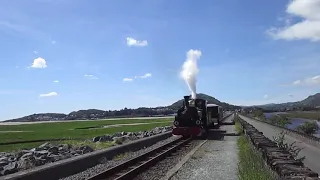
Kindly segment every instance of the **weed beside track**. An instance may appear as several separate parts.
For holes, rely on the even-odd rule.
[[[264,161],[260,154],[253,148],[247,139],[241,132],[242,132],[241,126],[237,120],[238,117],[235,117],[235,124],[237,131],[241,134],[237,141],[237,143],[239,150],[238,154],[239,160],[238,166],[239,180],[270,180],[275,179],[275,176],[274,176],[272,171],[266,166]]]

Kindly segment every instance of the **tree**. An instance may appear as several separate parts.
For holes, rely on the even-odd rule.
[[[305,123],[297,127],[296,130],[298,130],[300,132],[304,133],[308,135],[312,135],[317,131],[319,130],[319,127],[316,122],[305,122]]]

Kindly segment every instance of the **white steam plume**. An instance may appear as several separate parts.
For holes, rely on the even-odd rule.
[[[201,51],[197,50],[190,49],[187,53],[187,58],[183,65],[182,69],[181,74],[180,74],[187,84],[191,93],[192,98],[195,99],[196,99],[196,76],[198,73],[197,60],[199,60],[202,54]]]

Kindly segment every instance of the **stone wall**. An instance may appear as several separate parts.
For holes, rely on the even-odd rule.
[[[261,154],[263,158],[272,170],[278,175],[280,179],[285,180],[320,180],[317,173],[304,166],[303,162],[296,160],[287,150],[281,149],[277,146],[277,144],[266,137],[254,127],[250,124],[238,117],[238,121],[241,125],[244,133],[248,139]]]

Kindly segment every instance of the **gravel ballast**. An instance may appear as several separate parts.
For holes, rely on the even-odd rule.
[[[147,152],[148,151],[155,149],[165,144],[175,140],[179,138],[179,136],[170,136],[172,137],[166,139],[162,141],[160,141],[154,144],[153,145],[137,151],[132,152],[128,152],[123,155],[119,155],[119,156],[111,160],[101,159],[101,163],[82,172],[63,178],[59,179],[62,180],[81,180],[85,179],[102,172],[103,171],[109,168],[113,167],[122,163],[128,160],[138,156]]]
[[[179,162],[193,149],[200,143],[204,140],[194,140],[190,142],[189,141],[188,146],[184,146],[180,148],[174,153],[170,155],[172,156],[167,157],[163,160],[159,162],[154,166],[151,167],[146,171],[140,174],[136,177],[135,176],[134,180],[157,180],[163,178],[170,169],[171,169]]]
[[[172,180],[184,179],[197,180],[218,179],[221,180],[233,180],[238,179],[238,165],[237,167],[238,159],[238,152],[237,141],[238,137],[233,135],[230,136],[228,135],[236,133],[235,126],[233,125],[222,125],[219,129],[227,133],[221,134],[214,132],[210,132],[207,142],[201,146],[181,168],[169,179]],[[224,121],[230,124],[233,120],[234,116],[230,116]]]
[[[195,180],[219,179],[220,180],[233,180],[238,179],[237,172],[237,163],[238,159],[237,154],[237,148],[236,141],[237,137],[225,137],[223,141],[208,141],[197,150],[195,154],[191,157],[171,179],[172,180],[186,179]]]
[[[182,173],[192,170],[187,166],[197,167],[200,163],[194,161],[200,161],[199,158],[203,156],[202,165],[204,167],[209,167],[208,170],[212,170],[212,167],[223,177],[227,177],[231,178],[237,177],[235,173],[237,165],[237,157],[235,156],[237,153],[235,142],[236,137],[226,137],[225,141],[215,141],[211,140],[216,138],[210,136],[208,141],[204,142],[204,140],[194,140],[190,142],[188,146],[183,147],[169,157],[159,162],[154,166],[151,167],[146,171],[138,175],[134,180],[157,180],[162,179],[166,176],[167,172],[175,167],[188,153],[194,149],[196,150],[195,154],[185,163],[177,173],[180,175],[171,177],[174,179],[190,179],[191,176],[189,176],[185,173],[183,177]],[[216,166],[211,165],[216,161],[207,161],[213,156],[209,152],[212,151],[222,151],[213,158],[225,163],[219,168]],[[225,130],[230,133],[235,132],[234,126],[221,126],[220,129]],[[232,114],[225,117],[224,122],[230,123],[234,120]],[[226,170],[221,171],[224,167],[222,166],[228,166],[229,174],[225,176]],[[198,150],[195,149],[198,145],[201,146]],[[200,157],[195,159],[196,156],[200,156]],[[181,178],[178,177],[181,176]]]

